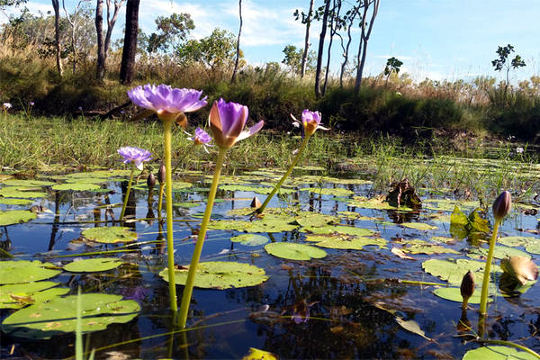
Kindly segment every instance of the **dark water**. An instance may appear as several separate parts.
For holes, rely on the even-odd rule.
[[[462,315],[461,304],[442,299],[433,294],[433,286],[401,283],[398,279],[445,283],[422,270],[421,262],[431,258],[466,258],[464,250],[476,246],[465,239],[446,246],[463,254],[412,255],[415,260],[401,259],[390,252],[392,243],[402,238],[430,240],[432,236],[449,236],[449,223],[427,220],[432,211],[425,210],[402,217],[393,211],[353,208],[332,196],[316,195],[303,191],[272,200],[270,206],[284,206],[296,199],[302,209],[334,215],[339,211],[354,211],[365,216],[381,218],[386,224],[365,220],[347,220],[347,224],[375,230],[388,241],[387,248],[368,247],[361,251],[329,249],[327,258],[308,261],[291,261],[267,255],[262,246],[248,247],[228,240],[240,231],[209,230],[201,261],[212,260],[246,262],[264,269],[271,278],[259,286],[225,290],[195,289],[188,326],[192,328],[185,339],[181,334],[159,336],[99,351],[96,358],[107,358],[119,351],[130,358],[243,358],[252,347],[272,352],[284,358],[461,358],[466,351],[480,346],[461,337],[456,327]],[[71,288],[74,294],[79,284],[84,292],[99,292],[122,295],[139,300],[143,312],[128,324],[116,324],[89,336],[89,349],[165,333],[174,329],[169,309],[168,286],[157,274],[166,266],[164,242],[143,244],[147,241],[164,239],[157,220],[145,220],[128,224],[139,234],[138,245],[128,247],[134,251],[115,255],[130,263],[110,272],[76,275],[65,272],[52,280]],[[95,245],[91,247],[75,240],[80,237],[82,229],[98,225],[84,223],[80,221],[105,219],[105,209],[95,209],[100,204],[121,202],[122,188],[119,182],[108,182],[107,187],[116,193],[110,194],[48,190],[48,198],[33,202],[49,209],[32,222],[4,227],[1,231],[2,246],[18,259],[36,259],[62,264],[73,260],[54,256],[94,251],[119,249],[125,245]],[[516,341],[540,352],[538,286],[534,286],[519,297],[505,298],[498,294],[489,308],[488,333],[490,338]],[[24,341],[1,334],[1,357],[64,358],[74,355],[74,336],[70,334],[39,342]],[[189,264],[198,226],[196,221],[174,223],[175,259],[177,264]],[[248,206],[254,194],[250,192],[219,191],[212,219],[230,218],[227,211]],[[205,206],[206,193],[188,190],[174,193],[175,202],[200,201],[200,206],[187,209],[175,207],[175,219],[199,220]],[[516,229],[535,229],[538,217],[514,211],[501,228],[502,235],[526,235]],[[148,190],[142,188],[133,192],[128,212],[139,218],[151,217],[148,206]],[[264,234],[272,241],[305,242],[305,233],[295,230],[291,232]],[[423,231],[401,227],[394,222],[426,222],[438,226],[438,230]],[[427,339],[404,329],[396,321],[396,317],[417,322]],[[324,187],[343,187],[354,191],[355,195],[368,195],[371,191],[370,185],[340,185],[325,183]],[[466,315],[476,330],[478,305],[471,305]],[[309,312],[296,321],[290,318],[307,308]],[[152,209],[155,217],[157,197],[155,188]],[[1,205],[1,209],[19,209],[28,207]],[[13,310],[0,310],[2,320]],[[117,218],[121,209],[115,206],[114,213]],[[183,287],[178,285],[177,292],[181,296]],[[426,191],[421,199],[431,198]],[[256,194],[263,201],[265,195]],[[531,255],[536,262],[538,255]]]

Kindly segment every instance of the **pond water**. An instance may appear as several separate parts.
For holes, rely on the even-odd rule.
[[[186,335],[166,334],[175,328],[169,311],[168,284],[158,275],[166,266],[166,248],[163,229],[157,217],[157,185],[150,193],[143,179],[132,191],[126,214],[136,220],[121,224],[110,220],[119,216],[127,171],[106,171],[39,178],[55,184],[26,183],[4,176],[0,194],[0,211],[33,209],[37,216],[29,221],[0,228],[2,261],[40,260],[61,267],[75,260],[108,257],[118,258],[124,263],[113,270],[96,272],[62,271],[50,280],[76,295],[79,285],[83,293],[116,294],[139,302],[140,312],[126,323],[112,323],[105,329],[86,336],[86,349],[98,349],[97,358],[243,358],[251,347],[271,352],[282,358],[461,358],[467,351],[481,346],[465,335],[469,333],[461,324],[469,322],[475,332],[478,320],[478,303],[470,303],[468,311],[462,314],[458,284],[468,268],[476,268],[476,261],[485,259],[488,234],[449,224],[456,205],[466,216],[481,204],[477,201],[456,199],[450,189],[418,189],[423,206],[417,211],[391,209],[375,199],[371,182],[342,175],[338,177],[325,176],[316,168],[308,168],[290,181],[280,196],[273,199],[264,219],[252,219],[247,214],[254,195],[262,200],[281,173],[264,169],[223,177],[212,217],[214,223],[208,233],[201,260],[248,263],[264,270],[269,278],[260,285],[220,290],[195,288]],[[533,282],[512,292],[502,284],[500,268],[493,276],[497,286],[488,310],[487,334],[490,339],[512,340],[540,352],[538,332],[540,321],[539,288]],[[191,172],[173,185],[175,260],[180,267],[190,262],[210,180],[203,173]],[[506,254],[527,256],[539,262],[538,216],[534,206],[516,204],[500,230],[501,243],[496,253],[496,265]],[[70,333],[46,339],[18,336],[3,325],[0,357],[65,358],[74,355],[74,334]],[[326,256],[307,260],[293,260],[271,255],[264,249],[269,243],[307,244],[326,252]],[[136,242],[107,244],[91,241],[82,232],[88,229],[122,225],[137,233]],[[29,198],[28,202],[19,205],[5,204],[9,198]],[[234,237],[246,233],[260,235],[238,243]],[[15,310],[1,309],[0,320],[5,321]],[[79,184],[79,190],[66,190],[58,184]],[[492,227],[493,220],[489,214],[479,216],[488,220],[482,224]],[[446,300],[445,290],[457,296],[459,301]],[[85,254],[113,250],[117,252],[94,255]],[[183,286],[179,285],[177,291],[181,297]]]

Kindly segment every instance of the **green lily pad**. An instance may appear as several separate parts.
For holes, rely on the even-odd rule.
[[[14,284],[34,282],[51,278],[61,273],[60,270],[51,269],[45,267],[54,267],[54,265],[49,263],[43,263],[40,261],[32,261],[21,260],[17,261],[0,261],[0,284]]]
[[[38,216],[34,213],[26,210],[17,210],[1,211],[0,209],[0,226],[5,226],[9,225],[22,223],[27,222],[36,218]]]
[[[13,187],[4,187],[0,189],[0,197],[13,198],[21,198],[25,199],[34,198],[41,198],[46,196],[47,194],[44,192],[30,191],[32,190],[17,189]]]
[[[231,191],[235,191],[252,192],[260,194],[270,194],[274,188],[270,187],[262,187],[243,185],[221,185],[218,187],[222,190]],[[291,194],[297,192],[294,190],[281,187],[278,191],[278,194]]]
[[[413,254],[439,254],[444,253],[459,254],[461,253],[456,250],[439,245],[433,244],[423,240],[413,239],[415,240],[406,241],[405,244],[406,246],[401,249],[404,251]]]
[[[117,258],[95,258],[91,259],[76,260],[68,264],[64,265],[64,270],[72,272],[96,272],[107,271],[118,267],[123,264],[123,261]]]
[[[472,350],[467,351],[461,360],[487,360],[485,359],[494,360],[534,360],[538,358],[530,354],[523,351],[520,351],[512,347],[500,346],[494,346],[488,346],[482,347]]]
[[[507,237],[503,237],[499,238],[497,242],[504,245],[511,246],[524,246],[526,251],[532,254],[540,254],[540,242],[537,238],[533,237],[523,236],[509,236]]]
[[[78,178],[70,178],[66,179],[66,183],[73,184],[89,184],[100,185],[108,182],[109,180],[106,178],[98,178],[90,177],[88,178],[82,177]]]
[[[0,286],[0,308],[8,309],[19,309],[30,304],[47,301],[55,297],[67,294],[71,290],[68,288],[57,288],[58,283],[47,281],[41,281],[39,282],[35,282],[20,284],[11,284]]]
[[[29,205],[33,203],[33,201],[31,200],[22,199],[8,198],[0,198],[0,204],[9,205]]]
[[[422,262],[422,268],[428,273],[434,276],[436,276],[446,281],[452,285],[460,285],[464,275],[470,270],[474,273],[476,284],[481,284],[483,279],[483,271],[485,266],[485,262],[465,259],[459,259],[455,262],[453,261],[437,259],[430,259]],[[492,266],[492,272],[501,272],[500,267],[494,264]]]
[[[192,184],[188,182],[178,181],[173,181],[172,187],[172,191],[174,192],[190,188],[192,187]]]
[[[262,235],[254,234],[241,234],[243,235],[236,236],[229,239],[233,242],[237,242],[245,246],[259,246],[267,243],[269,240],[268,238]]]
[[[180,203],[173,203],[173,206],[176,207],[189,208],[196,207],[202,204],[198,203],[190,202],[182,202]]]
[[[82,235],[87,239],[95,242],[111,244],[111,243],[132,242],[137,239],[137,234],[127,227],[100,227],[96,228],[92,228],[82,231]]]
[[[295,218],[296,222],[300,225],[304,227],[321,227],[333,222],[338,222],[339,220],[338,218],[330,215],[321,214],[317,213],[306,212],[302,212],[301,215]]]
[[[53,191],[54,190],[63,191],[90,191],[97,190],[101,188],[101,184],[91,183],[78,183],[72,183],[59,184],[52,186]]]
[[[2,183],[8,186],[17,186],[30,187],[34,187],[51,186],[55,184],[56,183],[48,181],[32,180],[10,179],[5,181]]]
[[[201,288],[206,288],[223,289],[247,287],[258,285],[269,279],[264,270],[253,265],[235,262],[218,262],[203,262],[199,263],[195,277],[194,286]],[[175,283],[181,285],[185,285],[189,269],[187,267],[175,270]],[[168,269],[166,268],[158,274],[168,283]]]
[[[381,238],[367,237],[361,237],[346,235],[308,235],[306,238],[307,241],[314,241],[318,242],[315,245],[326,248],[343,249],[363,250],[365,246],[371,246],[369,245],[377,246],[380,248],[385,248],[387,243],[385,239]]]
[[[494,258],[499,259],[503,259],[507,257],[516,256],[520,256],[528,258],[531,258],[531,256],[525,252],[511,247],[504,246],[500,246],[496,245],[494,249],[494,253],[493,254]],[[468,253],[468,256],[475,259],[483,258],[487,257],[489,249],[485,248],[475,248]]]
[[[401,226],[418,230],[425,231],[434,230],[439,229],[435,226],[424,223],[416,223],[406,222],[400,224]]]
[[[2,331],[12,336],[17,337],[36,339],[47,339],[52,336],[72,332],[76,330],[77,295],[54,298],[47,302],[31,305],[14,313],[6,318],[2,324]],[[112,323],[125,323],[135,318],[140,310],[138,303],[132,300],[124,300],[118,295],[92,293],[81,295],[82,309],[82,332],[90,332],[103,330]]]
[[[371,236],[375,234],[373,230],[348,226],[341,225],[337,226],[327,225],[328,226],[316,227],[304,227],[301,231],[308,231],[315,234],[335,234],[333,233],[351,235],[363,237],[364,236]]]
[[[361,197],[355,197],[354,200],[348,203],[348,206],[352,207],[356,207],[369,209],[380,210],[391,210],[408,211],[412,211],[413,209],[403,206],[398,208],[391,205],[382,198],[376,198],[368,199]]]
[[[313,258],[323,258],[327,255],[326,251],[317,248],[309,245],[303,244],[292,243],[282,242],[272,243],[265,245],[265,250],[270,254],[282,258],[294,260],[309,260]]]
[[[434,290],[433,293],[437,296],[444,299],[456,302],[462,303],[463,299],[461,293],[460,288],[454,287],[450,287],[446,288],[439,288]],[[481,295],[481,291],[475,291],[468,301],[469,304],[480,304]],[[490,298],[488,298],[488,302],[491,302],[493,300]]]
[[[302,191],[306,191],[319,195],[342,196],[348,196],[354,194],[354,192],[350,190],[342,188],[302,188],[300,190]]]

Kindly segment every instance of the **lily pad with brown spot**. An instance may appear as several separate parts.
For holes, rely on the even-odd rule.
[[[48,279],[56,276],[62,272],[60,270],[56,270],[54,265],[50,263],[43,263],[37,260],[33,261],[21,260],[17,260],[13,261],[0,261],[0,284],[16,284],[33,282]]]

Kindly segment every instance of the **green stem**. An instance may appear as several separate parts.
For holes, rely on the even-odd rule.
[[[174,250],[173,235],[173,229],[172,184],[171,161],[171,151],[172,129],[173,120],[163,120],[164,128],[164,156],[166,171],[166,177],[165,181],[166,185],[166,211],[167,215],[166,219],[167,235],[167,248],[168,268],[169,290],[171,310],[176,313],[177,309],[176,289],[175,276]]]
[[[502,345],[513,347],[524,351],[534,356],[539,359],[540,359],[540,354],[539,354],[532,350],[526,347],[509,341],[499,340],[478,340],[479,343]]]
[[[135,167],[133,163],[130,175],[130,179],[128,183],[128,188],[127,186],[126,194],[124,200],[123,205],[120,216],[120,220],[122,220],[124,218],[125,212],[131,189],[132,182],[133,180]]]
[[[267,197],[261,207],[255,210],[255,212],[261,214],[265,209],[268,204],[274,195],[275,195],[286,179],[292,172],[294,168],[300,159],[305,149],[309,139],[311,135],[306,135],[303,140],[303,141],[295,158],[287,171],[276,185],[272,191]]]
[[[162,183],[160,183],[159,195],[158,204],[158,219],[161,219],[162,211],[162,203],[164,188],[164,184]]]
[[[182,297],[180,310],[179,321],[180,328],[185,328],[186,323],[193,290],[196,271],[198,266],[206,234],[207,228],[211,215],[219,181],[222,167],[227,149],[223,148],[220,148],[216,162],[216,166],[211,187],[208,197],[206,208],[199,232],[198,237],[190,265],[187,278]]]
[[[496,219],[492,235],[489,246],[489,250],[486,262],[483,280],[481,293],[480,310],[480,317],[487,315],[487,308],[488,294],[490,278],[491,265],[494,253],[495,245],[498,233],[498,229],[501,221],[500,219]]]

